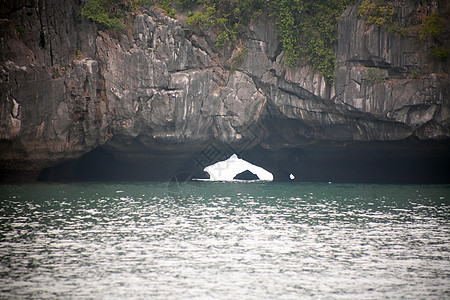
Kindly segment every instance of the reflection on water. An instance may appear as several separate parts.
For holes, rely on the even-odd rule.
[[[450,186],[298,184],[278,183],[226,183],[194,182],[173,188],[161,183],[117,184],[51,184],[0,186],[0,298],[120,298],[189,298],[254,299],[343,298],[366,299],[393,297],[398,298],[450,298]]]

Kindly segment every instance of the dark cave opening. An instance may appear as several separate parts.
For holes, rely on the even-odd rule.
[[[169,155],[163,152],[153,152],[145,153],[141,152],[135,153],[118,153],[103,147],[99,147],[87,153],[78,159],[74,159],[60,164],[56,166],[47,168],[42,171],[38,177],[38,181],[140,181],[166,181],[170,180],[176,170],[180,169],[188,158],[188,156],[182,154],[176,155]]]
[[[124,169],[120,162],[116,160],[112,154],[101,148],[97,148],[77,159],[73,159],[55,166],[44,169],[40,174],[37,181],[102,181],[115,180],[116,178],[115,174],[119,173],[119,170]]]
[[[264,168],[273,173],[275,181],[290,181],[289,175],[294,173],[295,181],[310,182],[392,183],[450,183],[450,148],[448,143],[414,143],[402,141],[402,142],[335,144],[320,143],[297,148],[270,150],[259,147],[254,148],[238,153],[239,157]],[[99,147],[77,159],[68,161],[56,166],[44,169],[39,176],[38,181],[185,181],[194,178],[208,178],[207,174],[202,170],[206,165],[199,164],[196,158],[199,153],[193,152],[178,153],[159,151],[142,152],[132,154],[116,153],[107,148]],[[237,175],[236,179],[250,180],[255,179],[255,175],[249,172]],[[220,160],[227,159],[226,155],[208,162],[212,164]]]
[[[248,171],[245,171],[236,175],[234,178],[234,179],[241,180],[257,180],[259,179],[258,176],[247,170]]]
[[[397,142],[372,142],[344,144],[320,144],[301,148],[283,149],[276,151],[271,151],[259,148],[242,155],[243,159],[251,159],[254,164],[260,165],[273,172],[276,181],[290,181],[289,175],[294,174],[295,181],[312,182],[384,183],[450,183],[450,143],[433,142],[419,143],[408,141],[399,141]]]

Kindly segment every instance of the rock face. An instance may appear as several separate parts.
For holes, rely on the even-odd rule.
[[[267,17],[252,22],[245,37],[233,48],[216,48],[213,33],[189,28],[182,22],[168,17],[154,6],[135,17],[134,23],[125,34],[99,29],[96,24],[80,17],[81,3],[67,0],[22,1],[3,5],[0,10],[0,83],[0,166],[2,181],[43,178],[56,179],[66,174],[68,178],[103,178],[101,174],[91,177],[81,167],[90,161],[99,166],[104,158],[105,173],[120,173],[119,179],[168,179],[179,170],[192,168],[199,155],[212,147],[218,151],[215,156],[209,154],[206,164],[210,164],[233,152],[270,157],[266,162],[276,167],[299,159],[301,155],[323,149],[335,149],[322,155],[328,157],[334,154],[354,156],[355,151],[369,147],[389,153],[391,145],[407,140],[397,153],[402,157],[404,149],[413,149],[411,157],[421,157],[430,150],[445,161],[442,168],[447,167],[450,134],[448,61],[439,61],[431,56],[432,41],[383,31],[381,27],[368,25],[356,17],[356,5],[346,9],[338,26],[337,67],[335,84],[328,86],[322,76],[307,66],[287,69],[274,25]],[[400,21],[408,23],[420,5],[412,1],[402,7]],[[383,79],[371,80],[371,71]],[[289,170],[279,169],[279,179]],[[434,0],[425,8],[436,9]],[[449,9],[443,0],[439,9]]]

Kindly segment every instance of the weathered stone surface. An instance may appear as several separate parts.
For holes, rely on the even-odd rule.
[[[42,169],[79,157],[99,147],[118,160],[148,168],[170,166],[175,170],[214,140],[241,151],[259,146],[269,151],[290,148],[301,149],[315,143],[340,143],[341,147],[347,143],[390,142],[412,138],[448,141],[450,136],[449,121],[449,87],[448,62],[437,61],[430,54],[432,40],[417,41],[417,37],[388,33],[378,26],[369,26],[356,17],[356,6],[349,7],[344,13],[338,27],[339,40],[336,53],[338,64],[335,83],[329,86],[320,74],[307,65],[287,69],[273,20],[267,17],[251,22],[246,37],[234,47],[216,48],[212,33],[189,29],[180,21],[167,17],[159,9],[149,8],[135,18],[133,26],[124,34],[103,30],[80,16],[80,2],[47,0],[34,3],[24,0],[3,6],[0,10],[0,124],[0,176],[36,177]],[[409,24],[419,4],[412,1],[400,9],[399,23]],[[371,69],[376,70],[381,77],[371,81]],[[434,1],[424,6],[430,10],[436,9]]]
[[[359,111],[371,114],[380,120],[395,121],[406,125],[412,129],[411,134],[424,139],[424,134],[418,134],[419,128],[431,122],[436,122],[444,128],[448,128],[449,101],[449,92],[450,80],[448,72],[448,60],[443,62],[432,57],[431,52],[433,45],[431,39],[425,40],[419,40],[416,34],[409,34],[389,33],[379,26],[368,26],[363,20],[356,18],[357,6],[351,6],[344,13],[338,27],[339,38],[337,51],[338,67],[335,87],[337,96],[333,100],[344,103]],[[419,4],[415,1],[405,4],[398,1],[393,4],[400,8],[397,21],[400,25],[415,24],[411,19],[418,17],[415,13],[419,8],[433,11],[437,9],[437,2],[432,2]],[[438,129],[430,138],[448,138],[446,132]],[[439,9],[448,10],[448,5],[441,1]],[[371,71],[387,79],[372,78]]]

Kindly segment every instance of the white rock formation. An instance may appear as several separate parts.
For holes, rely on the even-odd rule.
[[[212,165],[205,167],[204,171],[208,173],[210,177],[209,180],[212,181],[233,181],[235,177],[239,174],[243,172],[248,171],[254,174],[262,181],[273,181],[273,174],[262,168],[258,166],[252,164],[242,159],[239,159],[235,153],[228,160],[220,161]]]

